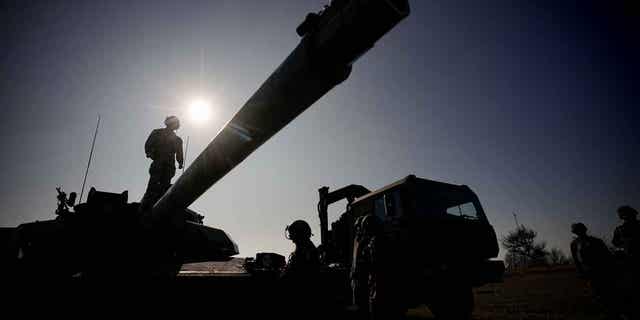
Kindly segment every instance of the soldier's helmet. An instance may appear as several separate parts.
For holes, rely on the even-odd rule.
[[[165,126],[174,128],[177,130],[180,126],[180,122],[177,116],[171,115],[173,116],[168,116],[166,117],[164,122]]]
[[[619,207],[617,211],[620,218],[621,219],[625,220],[630,218],[632,217],[636,217],[638,214],[637,210],[627,205],[626,205]]]
[[[290,225],[285,228],[285,234],[287,239],[294,240],[299,240],[308,239],[312,236],[311,229],[309,225],[306,221],[302,220],[296,220]]]
[[[571,232],[577,235],[579,235],[586,234],[587,228],[583,223],[575,223],[571,225]]]

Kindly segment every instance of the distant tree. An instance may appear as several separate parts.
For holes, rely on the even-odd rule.
[[[536,241],[537,232],[520,224],[516,229],[511,231],[505,236],[501,240],[502,245],[507,251],[505,258],[515,264],[509,267],[512,269],[537,265],[546,265],[549,253],[546,249],[546,243]]]
[[[548,261],[549,265],[565,265],[570,263],[570,261],[566,255],[561,249],[557,248],[554,248],[549,251],[547,258],[548,256]]]

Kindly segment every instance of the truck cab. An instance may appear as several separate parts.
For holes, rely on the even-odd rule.
[[[371,193],[364,187],[352,185],[330,193],[326,187],[320,190],[319,210],[321,225],[322,248],[325,255],[325,263],[350,269],[352,263],[356,229],[355,222],[361,216],[374,215],[381,224],[380,233],[377,237],[389,248],[383,259],[386,270],[396,278],[404,301],[412,301],[416,304],[431,302],[445,290],[457,289],[456,295],[465,294],[463,298],[472,300],[471,288],[493,282],[500,282],[505,269],[502,261],[490,260],[498,256],[499,248],[494,229],[488,220],[477,196],[469,187],[424,179],[410,175]],[[328,228],[326,207],[342,198],[348,199],[346,211]],[[442,309],[440,305],[431,309]]]

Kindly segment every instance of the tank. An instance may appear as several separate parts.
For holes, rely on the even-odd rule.
[[[296,30],[302,40],[258,89],[149,211],[141,211],[139,202],[129,202],[127,191],[105,192],[92,188],[85,203],[76,204],[64,195],[58,194],[59,206],[54,219],[21,224],[16,228],[4,228],[1,233],[4,244],[3,256],[8,259],[2,265],[2,274],[13,278],[44,279],[88,278],[95,279],[123,278],[127,279],[175,277],[183,264],[192,262],[213,261],[229,261],[239,253],[238,246],[223,230],[202,225],[202,215],[187,209],[194,201],[265,142],[334,87],[348,78],[357,59],[371,49],[378,40],[410,13],[407,0],[382,0],[340,1],[334,0],[320,12],[308,14]]]

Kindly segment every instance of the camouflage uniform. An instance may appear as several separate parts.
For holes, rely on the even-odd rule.
[[[176,159],[181,168],[184,163],[182,145],[182,139],[176,135],[174,131],[168,128],[154,129],[149,136],[145,144],[145,151],[147,156],[153,160],[149,170],[150,177],[146,191],[141,202],[141,208],[144,210],[150,209],[161,196],[167,191],[171,184],[171,180],[175,174],[176,169],[175,164]]]

